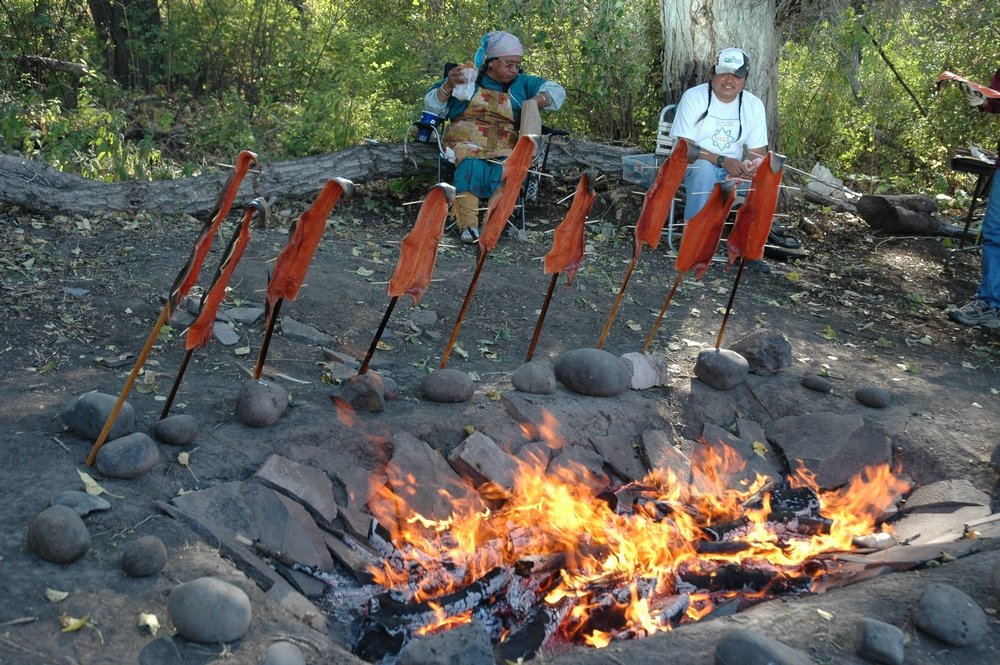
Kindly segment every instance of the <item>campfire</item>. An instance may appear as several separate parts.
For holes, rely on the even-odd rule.
[[[821,491],[807,469],[801,467],[777,483],[759,475],[750,480],[741,456],[728,448],[704,445],[692,461],[692,480],[678,478],[672,470],[656,470],[640,481],[611,486],[579,465],[546,470],[547,459],[532,458],[520,463],[510,490],[487,482],[471,493],[467,487],[436,488],[454,507],[448,519],[429,519],[413,510],[407,498],[429,490],[410,475],[408,487],[394,491],[380,484],[370,505],[376,518],[368,538],[382,560],[369,571],[383,591],[369,599],[354,651],[366,659],[378,660],[399,652],[410,640],[476,620],[485,626],[500,656],[514,660],[575,645],[601,648],[616,640],[638,638],[700,620],[716,612],[737,610],[782,594],[814,592],[816,583],[836,576],[839,553],[857,549],[853,539],[881,532],[894,504],[910,487],[883,465],[868,467],[837,491]]]

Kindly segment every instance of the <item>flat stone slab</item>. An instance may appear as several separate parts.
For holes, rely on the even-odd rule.
[[[516,460],[502,449],[489,437],[479,432],[475,432],[449,453],[448,460],[452,467],[477,487],[489,482],[508,490],[512,489],[518,472],[518,466]]]
[[[456,504],[455,499],[483,507],[475,491],[458,473],[453,470],[442,456],[428,444],[408,433],[396,433],[392,439],[394,453],[385,469],[389,486],[397,497],[406,497],[409,510],[430,519],[446,519],[451,515]]]
[[[918,488],[910,495],[902,508],[904,512],[937,510],[942,508],[964,506],[989,506],[991,501],[989,494],[976,488],[966,479],[953,479],[940,481]]]
[[[889,438],[866,425],[861,416],[856,414],[844,415],[827,412],[819,413],[785,417],[768,423],[764,427],[768,440],[783,452],[789,463],[794,467],[796,460],[801,460],[816,476],[817,482],[822,489],[836,488],[846,483],[866,466],[891,463],[891,442]]]
[[[332,483],[325,473],[321,470],[278,455],[271,455],[257,472],[254,477],[268,486],[296,500],[326,527],[332,526],[333,521],[337,516],[338,508],[334,498]]]

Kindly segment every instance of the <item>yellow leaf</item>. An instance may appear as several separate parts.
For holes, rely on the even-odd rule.
[[[790,281],[795,282],[799,281],[800,277],[798,271],[790,271],[785,277]]]
[[[180,465],[185,467],[189,467],[190,458],[190,454],[187,452],[182,452],[178,454],[177,460]]]
[[[87,493],[93,496],[98,496],[102,494],[106,494],[111,497],[116,498],[125,498],[120,495],[115,495],[107,491],[88,474],[84,472],[77,470],[80,477],[84,484],[86,493]]]
[[[817,609],[817,613],[823,618],[828,621],[832,619],[834,615],[830,612],[822,609]]]
[[[67,598],[69,594],[68,592],[55,590],[50,588],[45,588],[45,596],[50,602],[54,603],[58,603]]]
[[[90,615],[88,614],[81,618],[76,618],[65,614],[60,617],[60,623],[62,627],[61,632],[65,633],[78,631],[90,624]]]
[[[156,635],[160,627],[158,619],[156,615],[151,613],[143,613],[139,613],[138,624],[139,627],[147,627],[152,635]]]
[[[638,331],[642,329],[642,326],[633,320],[629,320],[626,324],[628,328],[634,331]]]
[[[752,446],[754,453],[763,458],[765,458],[767,453],[767,448],[763,442],[757,441],[752,442]]]
[[[377,344],[377,349],[388,351],[393,349],[394,347],[390,344],[380,339]]]

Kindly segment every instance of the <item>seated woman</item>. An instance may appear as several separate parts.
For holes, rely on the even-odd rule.
[[[485,34],[473,61],[478,73],[475,83],[475,92],[468,101],[453,96],[456,87],[466,82],[464,68],[455,66],[446,78],[436,83],[424,96],[425,109],[451,121],[444,137],[444,145],[453,149],[457,165],[454,181],[456,196],[453,209],[462,240],[467,243],[475,242],[479,234],[479,198],[489,198],[501,183],[502,166],[499,162],[512,152],[520,133],[539,134],[541,129],[538,109],[558,110],[565,100],[565,89],[558,84],[539,77],[520,73],[524,48],[518,38],[508,32],[498,31]]]

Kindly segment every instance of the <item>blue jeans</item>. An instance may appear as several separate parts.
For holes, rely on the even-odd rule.
[[[1000,308],[1000,168],[994,172],[981,229],[982,239],[981,257],[982,267],[982,278],[976,296],[994,308]]]
[[[688,166],[683,181],[686,197],[684,211],[684,222],[688,221],[698,213],[705,205],[715,184],[724,180],[729,176],[724,168],[718,167],[706,160],[699,159]],[[744,182],[736,190],[744,194],[749,189],[749,182]]]

